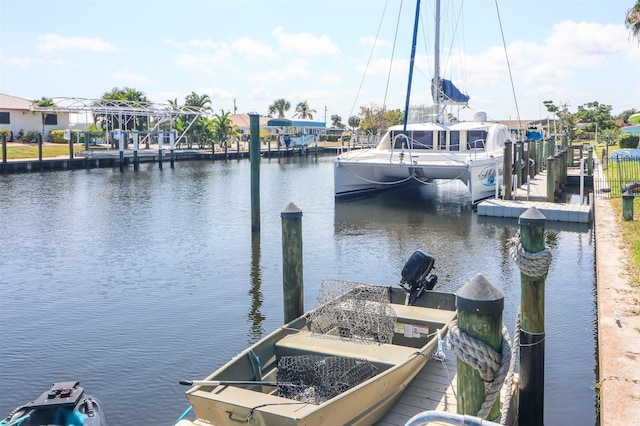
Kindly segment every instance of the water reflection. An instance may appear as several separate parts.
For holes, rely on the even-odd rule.
[[[263,302],[263,296],[261,292],[261,269],[260,262],[261,258],[260,237],[260,232],[252,232],[251,249],[251,287],[250,291],[251,301],[251,306],[248,315],[248,319],[251,325],[249,338],[252,343],[258,341],[264,334],[263,322],[265,318],[260,310]]]
[[[292,201],[303,210],[305,299],[311,307],[322,279],[333,278],[395,286],[407,259],[417,248],[435,255],[440,290],[455,291],[479,271],[505,293],[504,323],[512,329],[520,296],[519,272],[508,255],[507,242],[518,230],[517,220],[478,217],[472,210],[466,193],[427,187],[343,202],[334,202],[331,158],[312,157],[265,160],[261,162],[261,231],[258,239],[250,232],[249,161],[179,162],[174,170],[144,163],[138,173],[106,169],[0,176],[0,232],[6,252],[0,267],[0,316],[4,325],[0,350],[4,385],[13,391],[0,395],[0,413],[7,413],[19,403],[33,398],[43,384],[77,378],[104,401],[113,424],[168,424],[183,411],[187,403],[176,379],[204,377],[266,333],[282,325],[281,210]],[[547,223],[554,257],[547,282],[547,334],[545,414],[547,424],[588,424],[593,417],[595,286],[592,237],[587,226]],[[130,410],[130,400],[141,402],[137,410]]]

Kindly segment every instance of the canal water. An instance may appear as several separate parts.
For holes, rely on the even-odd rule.
[[[171,425],[188,406],[180,379],[200,379],[283,322],[281,213],[290,202],[302,209],[305,297],[305,308],[312,308],[321,280],[330,278],[389,285],[398,283],[403,265],[416,249],[434,254],[440,290],[454,291],[480,272],[505,293],[504,323],[513,331],[520,294],[520,274],[508,254],[506,242],[517,232],[517,221],[480,218],[472,210],[461,185],[427,186],[417,192],[393,193],[343,202],[334,202],[332,157],[311,157],[261,160],[260,237],[251,238],[250,161],[177,162],[175,169],[158,170],[157,164],[143,164],[140,170],[97,169],[0,176],[0,342],[0,374],[3,390],[0,394],[0,416],[4,417],[17,405],[34,399],[56,381],[79,380],[86,390],[104,403],[111,425]],[[548,222],[547,242],[554,256],[546,284],[545,424],[596,424],[595,383],[596,377],[594,237],[590,227]]]

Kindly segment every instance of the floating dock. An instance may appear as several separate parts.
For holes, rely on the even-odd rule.
[[[548,201],[546,193],[547,184],[546,179],[546,173],[542,172],[514,193],[511,200],[495,199],[490,199],[480,202],[477,206],[477,215],[482,216],[512,218],[517,218],[528,209],[531,207],[535,207],[545,216],[548,221],[578,223],[591,223],[593,216],[592,205],[576,203],[556,203]]]

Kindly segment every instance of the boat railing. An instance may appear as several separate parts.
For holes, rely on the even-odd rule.
[[[443,423],[453,425],[484,426],[499,426],[500,424],[473,416],[447,412],[431,410],[433,411],[426,411],[418,414],[405,423],[405,426],[424,426],[434,422]]]
[[[404,160],[405,154],[405,145],[409,152],[409,160],[411,157],[411,147],[409,142],[409,138],[403,133],[397,133],[391,141],[391,147],[390,151],[389,162],[392,163],[393,161],[393,156],[396,149],[396,143],[398,139],[401,139],[400,144],[400,148],[399,161],[401,164]],[[405,144],[406,141],[406,146]]]

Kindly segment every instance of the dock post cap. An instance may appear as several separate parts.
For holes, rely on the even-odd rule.
[[[496,287],[481,273],[478,273],[472,278],[456,292],[456,308],[465,312],[485,314],[498,314],[502,312],[504,308],[504,295],[501,290]]]
[[[291,202],[285,208],[281,213],[281,218],[293,219],[302,217],[302,212],[295,204]]]
[[[526,226],[540,226],[544,225],[546,221],[546,217],[534,206],[532,206],[523,213],[519,218],[518,224]]]

